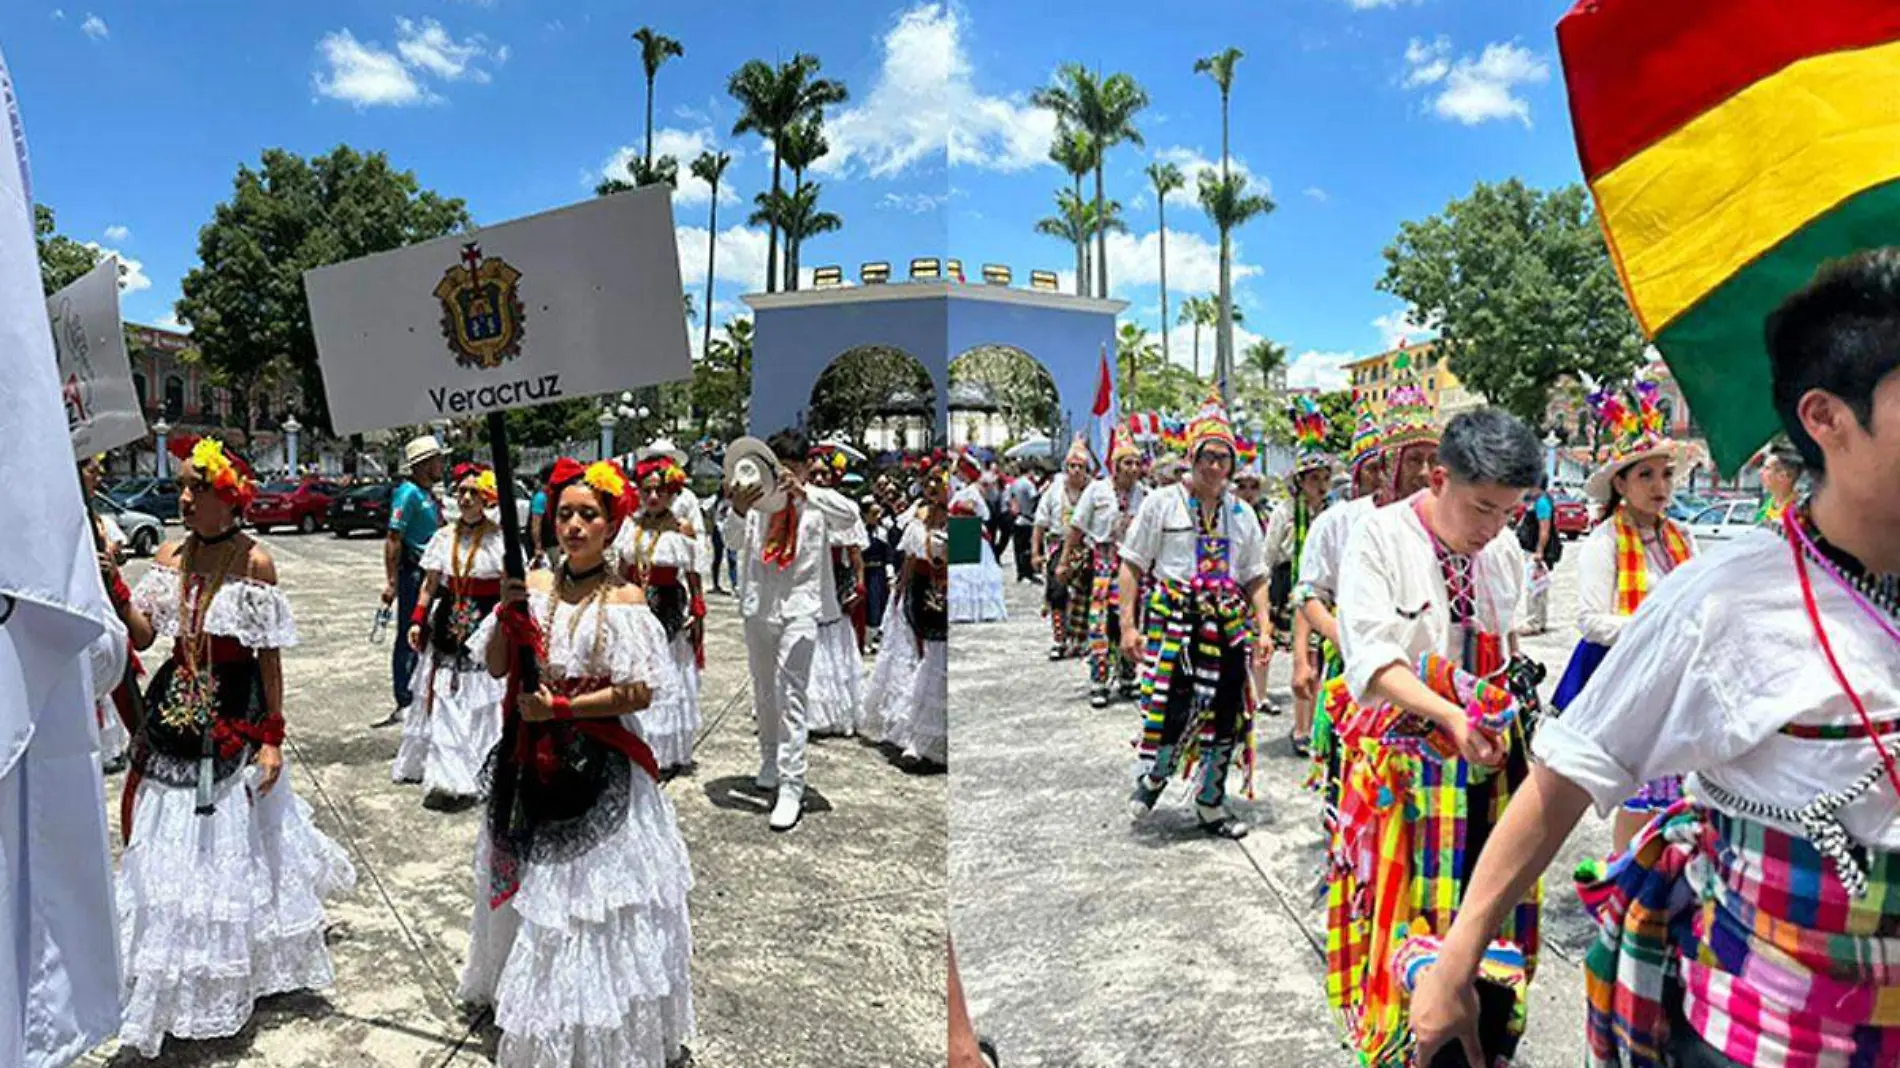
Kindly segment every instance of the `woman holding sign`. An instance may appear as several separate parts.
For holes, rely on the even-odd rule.
[[[639,714],[680,684],[664,629],[638,586],[623,583],[605,552],[637,505],[638,494],[617,464],[560,460],[552,475],[548,501],[563,559],[558,571],[503,581],[501,606],[469,642],[484,651],[491,675],[510,678],[503,739],[491,762],[490,803],[477,844],[478,893],[460,996],[492,1007],[502,1033],[496,1062],[504,1068],[557,1065],[567,1068],[659,1068],[678,1057],[695,1030],[689,970],[692,949],[687,899],[693,878],[672,806],[658,788],[659,768],[641,732]],[[534,649],[539,678],[527,690],[517,657],[520,649]]]
[[[188,534],[162,547],[131,598],[129,631],[142,649],[160,635],[174,639],[170,656],[155,672],[145,703],[150,711],[135,742],[123,810],[126,839],[118,883],[118,912],[125,977],[121,1041],[149,1058],[159,1054],[165,1035],[188,1039],[227,1037],[240,1032],[257,998],[301,989],[327,989],[333,978],[321,898],[353,888],[356,874],[343,850],[311,825],[309,808],[285,782],[282,650],[297,644],[296,627],[269,551],[239,530],[237,518],[253,490],[248,468],[213,439],[171,441],[182,463],[179,510]]]

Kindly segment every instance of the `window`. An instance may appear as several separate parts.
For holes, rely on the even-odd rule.
[[[142,372],[134,372],[132,377],[139,408],[142,412],[149,408],[146,378]]]
[[[1703,510],[1691,522],[1698,525],[1714,525],[1721,524],[1725,520],[1729,506],[1725,504],[1720,504]]]
[[[185,402],[185,384],[183,378],[175,374],[167,376],[165,380],[163,416],[168,421],[175,423],[183,417]]]

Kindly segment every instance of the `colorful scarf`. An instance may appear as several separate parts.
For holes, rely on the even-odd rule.
[[[1685,1018],[1717,1053],[1758,1068],[1813,1068],[1834,1064],[1869,1065],[1900,1063],[1900,936],[1894,933],[1900,910],[1900,853],[1873,853],[1866,897],[1854,899],[1830,864],[1808,840],[1757,822],[1702,808],[1684,800],[1656,816],[1606,869],[1588,861],[1577,874],[1579,896],[1601,929],[1586,959],[1588,1060],[1591,1068],[1660,1068],[1667,1064],[1671,1000],[1682,998]]]
[[[798,513],[794,502],[788,502],[768,519],[767,531],[762,553],[763,563],[774,565],[782,570],[790,567],[797,557]]]
[[[1617,551],[1616,558],[1616,611],[1621,616],[1633,616],[1649,593],[1647,552],[1639,531],[1627,517],[1626,509],[1619,507],[1614,516]],[[1663,518],[1658,529],[1661,542],[1670,559],[1672,569],[1688,559],[1691,551],[1685,535],[1673,520]]]

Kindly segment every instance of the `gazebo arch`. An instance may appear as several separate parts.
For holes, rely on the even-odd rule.
[[[889,345],[861,345],[837,354],[815,378],[799,421],[816,435],[843,437],[869,450],[926,448],[936,442],[934,413],[937,409],[934,385],[927,367],[911,353]]]
[[[1012,344],[983,343],[963,351],[950,361],[951,397],[951,444],[963,444],[968,436],[968,415],[962,432],[958,432],[958,412],[980,413],[985,433],[993,433],[999,426],[1010,439],[1038,433],[1057,438],[1064,430],[1060,393],[1050,372],[1034,355]],[[985,440],[979,444],[998,445],[999,441]]]
[[[1113,351],[1116,317],[1127,303],[996,284],[968,284],[946,280],[823,288],[743,297],[756,316],[749,431],[760,435],[802,423],[809,411],[812,387],[840,354],[869,345],[900,350],[921,363],[931,378],[934,426],[941,435],[947,426],[950,356],[992,344],[1032,353],[1055,385],[1057,423],[1076,427],[1088,421],[1104,354]]]

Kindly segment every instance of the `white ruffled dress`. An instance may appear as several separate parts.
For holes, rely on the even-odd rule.
[[[836,570],[828,559],[822,565],[822,604],[808,689],[807,712],[809,731],[819,735],[855,735],[863,723],[863,658],[858,648],[855,627],[841,605],[841,592],[837,587]],[[869,547],[868,531],[860,521],[845,534],[831,540],[832,547],[863,550]]]
[[[518,892],[498,908],[489,908],[489,833],[485,819],[474,856],[477,888],[468,959],[460,980],[460,997],[474,1004],[492,1005],[502,1034],[496,1062],[500,1068],[661,1068],[678,1056],[695,1031],[690,975],[692,944],[687,898],[694,880],[672,805],[649,775],[633,768],[625,822],[582,854],[556,863],[523,858]],[[657,694],[678,685],[663,628],[644,605],[571,606],[561,602],[545,631],[548,648],[545,670],[551,678],[602,676],[618,684],[644,683]],[[537,591],[529,597],[535,618],[548,621],[549,596]],[[495,625],[491,617],[473,641],[484,646]],[[640,718],[631,714],[621,720],[630,731],[640,732]],[[595,663],[596,639],[603,622],[607,630]]]
[[[458,798],[482,796],[481,771],[501,732],[501,707],[507,685],[487,672],[479,647],[470,645],[471,655],[459,667],[454,657],[441,656],[431,645],[419,656],[411,687],[416,701],[403,723],[402,737],[392,770],[393,782],[421,782],[426,793]],[[420,564],[424,572],[436,572],[443,597],[449,596],[447,588],[454,564],[452,553],[459,523],[441,527],[426,547]],[[503,573],[503,540],[499,530],[491,527],[475,550],[473,561],[464,564],[469,579],[499,579]]]
[[[205,1039],[233,1036],[243,1028],[258,998],[291,991],[328,989],[333,981],[322,900],[352,890],[357,876],[344,850],[313,826],[310,806],[293,792],[293,767],[286,752],[280,778],[268,795],[256,795],[257,768],[249,764],[215,784],[213,814],[197,815],[195,790],[145,778],[136,789],[131,840],[121,856],[117,900],[124,982],[124,1014],[119,1039],[148,1058],[158,1055],[164,1038]],[[227,579],[206,610],[205,633],[233,638],[250,650],[285,649],[298,643],[290,606],[280,588],[246,579]],[[177,638],[179,573],[155,564],[133,591],[133,602],[150,619],[159,637]]]
[[[677,684],[653,693],[651,705],[639,713],[642,734],[662,771],[692,765],[696,736],[702,722],[699,701],[699,674],[697,655],[688,628],[683,626],[668,645]],[[698,545],[679,531],[666,531],[653,546],[650,566],[678,568],[681,582],[690,593],[688,573],[693,571],[698,558]],[[623,573],[632,567],[636,523],[624,522],[614,544]]]
[[[906,663],[894,666],[888,688],[879,691],[877,722],[880,742],[900,748],[906,755],[941,766],[947,765],[947,707],[948,641],[926,639],[921,659],[917,657],[914,632],[905,620],[897,637]],[[934,555],[941,559],[946,550],[947,533],[943,531],[930,531],[923,523],[914,523],[905,530],[901,548],[906,557],[924,559]],[[879,669],[893,649],[888,644],[880,649]]]
[[[949,567],[948,590],[950,623],[1005,621],[1008,615],[1005,597],[1005,577],[987,537],[980,537],[980,559],[977,563],[954,564]],[[978,486],[971,484],[957,491],[951,502],[952,515],[974,515],[987,526],[990,512]]]

